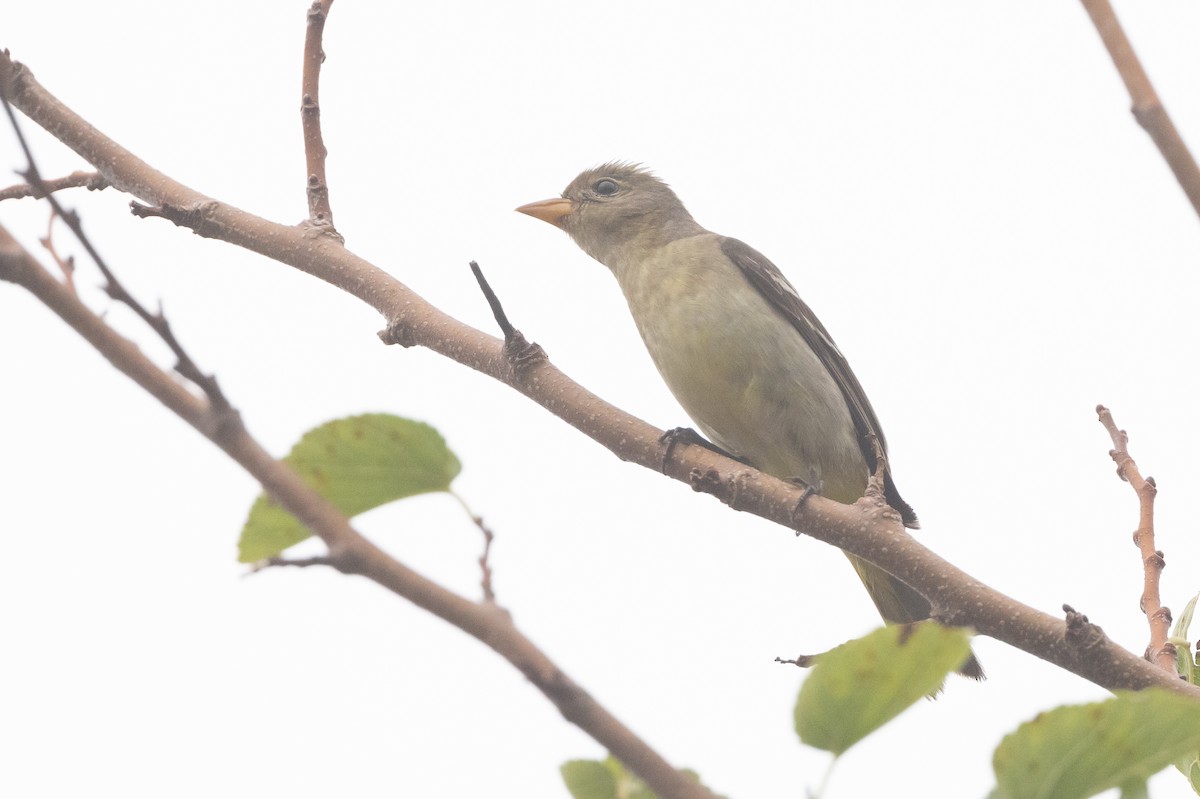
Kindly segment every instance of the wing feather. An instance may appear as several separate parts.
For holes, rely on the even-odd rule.
[[[737,239],[721,237],[721,250],[743,273],[760,294],[788,320],[817,356],[839,388],[852,418],[864,459],[873,472],[877,464],[871,436],[875,436],[886,454],[887,446],[880,424],[860,383],[826,329],[776,266],[759,252]],[[885,496],[889,505],[900,513],[905,525],[911,528],[920,527],[915,511],[900,497],[889,470],[885,475]]]

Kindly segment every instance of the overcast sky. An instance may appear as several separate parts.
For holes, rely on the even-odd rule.
[[[462,321],[496,332],[466,262],[479,260],[515,323],[583,386],[662,428],[688,423],[645,355],[614,280],[559,232],[511,209],[558,193],[582,169],[614,158],[643,162],[672,184],[701,225],[747,241],[781,266],[830,330],[866,388],[887,432],[897,483],[923,519],[922,542],[988,584],[1051,614],[1069,602],[1134,652],[1146,647],[1133,492],[1117,480],[1093,406],[1110,405],[1143,471],[1158,479],[1157,544],[1167,554],[1163,601],[1178,612],[1200,585],[1196,513],[1196,297],[1200,287],[1200,225],[1157,152],[1133,120],[1121,82],[1079,3],[844,2],[340,3],[327,25],[322,101],[334,215],[347,244]],[[118,790],[124,796],[564,796],[558,764],[601,754],[508,665],[476,641],[365,581],[315,569],[246,575],[235,561],[236,537],[258,487],[226,457],[123,377],[21,289],[0,284],[0,510],[3,631],[0,795],[51,798]],[[156,221],[131,218],[122,194],[66,195],[127,287],[151,306],[158,300],[201,367],[215,372],[254,434],[281,456],[306,429],[335,417],[380,410],[426,421],[440,429],[465,466],[455,488],[497,533],[492,557],[499,601],[570,675],[667,757],[730,797],[799,796],[819,782],[828,757],[797,743],[790,714],[802,674],[772,659],[826,649],[879,624],[873,608],[841,554],[624,462],[506,387],[427,352],[379,345],[380,318],[357,300],[292,269]],[[52,93],[155,167],[213,197],[282,223],[306,216],[298,107],[304,2],[10,3],[0,40]],[[851,750],[836,770],[827,796],[983,796],[991,785],[990,753],[1002,736],[1047,707],[1104,698],[1102,689],[995,641],[976,640],[988,682],[958,681]],[[364,515],[359,527],[409,566],[476,598],[480,536],[450,497],[429,495]],[[1183,136],[1200,143],[1200,5],[1167,0],[1117,8]],[[101,294],[91,265],[79,264],[83,296],[166,365],[163,347]],[[27,200],[0,204],[0,222],[33,247],[46,228],[46,206]],[[84,164],[44,135],[33,136],[44,173],[63,174]],[[1,130],[0,167],[22,167],[10,131]],[[1190,795],[1173,773],[1153,784],[1155,798]]]

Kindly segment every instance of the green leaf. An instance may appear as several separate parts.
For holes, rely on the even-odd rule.
[[[655,793],[635,774],[627,770],[622,763],[610,754],[603,762],[592,760],[573,760],[563,764],[560,768],[564,781],[573,799],[658,799]],[[680,771],[697,783],[701,784],[698,773],[686,768]],[[715,794],[713,799],[725,799]]]
[[[604,763],[593,760],[572,760],[563,764],[559,769],[565,784],[573,799],[617,799],[617,779]]]
[[[306,433],[284,459],[306,482],[348,516],[353,516],[395,500],[423,493],[448,490],[450,483],[461,470],[461,464],[435,429],[425,424],[387,414],[366,414],[328,422]],[[264,492],[255,502],[240,535],[238,560],[246,564],[272,556],[310,536],[311,532],[295,517],[276,504]]]
[[[604,764],[616,780],[617,792],[618,799],[658,799],[651,789],[637,775],[627,770],[623,764],[615,757],[610,754],[605,759]]]
[[[1185,777],[1195,793],[1200,795],[1200,751],[1195,751],[1187,754],[1175,762],[1175,766]]]
[[[993,756],[999,798],[1004,799],[1082,799],[1121,785],[1127,792],[1173,762],[1200,749],[1200,702],[1154,688],[1134,693],[1123,693],[1108,701],[1084,705],[1061,707],[1041,714],[1003,739]]]
[[[1145,779],[1135,778],[1120,787],[1120,795],[1119,799],[1149,799],[1148,785]]]
[[[1183,638],[1187,637],[1197,603],[1200,598],[1200,592],[1189,600],[1177,621],[1173,633],[1175,637]]]
[[[795,709],[795,729],[804,743],[839,755],[921,698],[937,691],[948,673],[963,663],[969,652],[969,634],[964,630],[944,627],[931,621],[915,624],[884,627],[858,640],[851,641],[817,657],[815,666],[801,688]]]
[[[1176,623],[1170,640],[1176,645],[1177,670],[1187,681],[1194,685],[1200,684],[1200,665],[1193,654],[1191,642],[1187,638],[1200,593],[1188,602]]]

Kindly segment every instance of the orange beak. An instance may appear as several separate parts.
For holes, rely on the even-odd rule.
[[[574,205],[571,201],[564,198],[554,198],[520,206],[514,210],[562,228],[562,219],[573,211]]]

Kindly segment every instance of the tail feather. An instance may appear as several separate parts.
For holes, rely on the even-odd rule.
[[[903,624],[921,621],[930,617],[931,605],[925,597],[902,581],[879,567],[847,553],[847,556],[885,622],[895,624]],[[985,679],[984,670],[972,652],[957,671],[964,676],[978,680]]]

